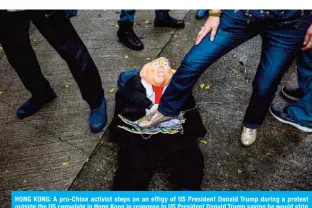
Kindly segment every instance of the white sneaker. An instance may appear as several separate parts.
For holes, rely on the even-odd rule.
[[[245,146],[249,146],[255,142],[257,134],[257,129],[252,129],[245,127],[244,126],[242,131],[241,138],[241,143]]]

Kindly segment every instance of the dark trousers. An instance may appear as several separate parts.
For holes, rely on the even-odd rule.
[[[0,41],[9,62],[16,71],[27,90],[35,97],[46,95],[52,92],[51,86],[42,74],[41,69],[29,39],[29,34],[30,20],[32,22],[49,43],[67,63],[72,74],[80,89],[83,98],[92,108],[100,106],[104,93],[101,80],[97,68],[90,55],[87,49],[74,28],[69,19],[65,19],[65,11],[31,11],[11,12],[1,11],[0,29],[1,31]]]
[[[312,21],[311,11],[288,10],[284,11],[274,10],[269,11],[255,10],[244,11],[224,10],[220,20],[220,24],[214,41],[210,41],[210,33],[197,45],[193,46],[185,57],[166,90],[161,99],[158,110],[164,114],[170,116],[174,116],[178,115],[187,99],[191,96],[193,87],[203,72],[220,58],[224,55],[244,42],[259,34],[263,38],[261,60],[256,73],[253,83],[253,92],[250,99],[249,105],[246,111],[243,123],[247,128],[259,128],[264,120],[268,109],[275,95],[278,86],[284,74],[291,64],[302,46],[303,40],[307,30]]]
[[[297,60],[297,64],[298,80],[299,86],[304,95],[298,102],[293,103],[287,107],[287,110],[290,115],[299,122],[302,123],[311,123],[312,121],[312,50],[307,50],[309,51],[302,51],[299,55]]]
[[[203,156],[195,140],[180,134],[171,135],[161,134],[155,135],[148,139],[142,139],[141,135],[132,134],[125,131],[118,138],[120,145],[118,156],[118,166],[114,180],[113,190],[146,190],[154,171],[158,166],[160,164],[166,164],[170,170],[170,178],[175,190],[179,190],[183,189],[196,190],[200,190],[200,186],[203,175]]]

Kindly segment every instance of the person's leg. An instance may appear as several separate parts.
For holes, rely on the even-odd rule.
[[[6,19],[1,26],[1,29],[3,33],[1,42],[8,61],[15,70],[23,83],[25,87],[34,97],[38,97],[46,95],[52,94],[53,91],[49,83],[42,74],[40,66],[38,62],[34,51],[31,45],[29,37],[29,33],[30,21],[26,11],[19,12],[3,12]]]
[[[119,28],[117,32],[117,38],[118,36],[120,42],[122,43],[127,47],[133,50],[143,50],[144,48],[144,46],[142,42],[138,36],[135,33],[133,29],[134,22],[135,10],[121,10],[120,16],[120,20],[118,22]]]
[[[210,41],[210,36],[209,34],[201,41],[199,45],[195,45],[188,53],[183,60],[177,71],[172,78],[170,83],[162,97],[159,106],[159,111],[165,115],[170,116],[177,116],[182,109],[185,102],[191,96],[193,87],[201,75],[207,68],[221,57],[244,42],[256,35],[256,32],[251,29],[247,28],[247,17],[238,14],[231,11],[224,11],[223,15],[221,18],[221,22],[214,41]]]
[[[299,85],[303,95],[298,102],[291,104],[287,107],[283,108],[276,104],[270,107],[270,111],[273,116],[280,121],[284,123],[289,124],[303,131],[308,132],[312,132],[312,50],[307,51],[302,51],[299,55],[297,62],[298,70],[298,79]]]
[[[301,51],[298,57],[297,62],[297,70],[299,87],[303,93],[305,95],[311,91],[312,87],[311,82],[312,84],[312,48],[311,50],[305,51]]]
[[[11,12],[1,11],[2,15],[1,30],[2,35],[0,40],[8,61],[15,70],[23,83],[26,89],[31,93],[32,97],[27,101],[17,110],[16,114],[19,120],[34,114],[43,107],[43,105],[55,99],[56,96],[48,81],[45,78],[42,73],[34,51],[30,43],[29,34],[30,20],[27,11]]]
[[[210,33],[197,45],[192,48],[185,57],[177,71],[173,76],[171,81],[163,95],[156,113],[147,115],[139,120],[138,125],[143,128],[148,128],[157,124],[158,123],[176,116],[183,110],[184,105],[191,95],[193,87],[201,75],[207,68],[221,57],[239,45],[253,37],[258,33],[251,27],[247,23],[249,18],[242,11],[236,12],[232,10],[225,10],[223,13],[219,27],[214,41],[210,41]]]
[[[289,25],[286,20],[272,29],[267,29],[261,34],[263,38],[263,42],[261,60],[255,77],[253,83],[253,92],[250,99],[249,105],[245,114],[244,121],[243,120],[244,128],[241,139],[243,145],[248,146],[254,142],[256,138],[256,129],[260,127],[264,120],[267,112],[273,100],[279,84],[285,72],[289,68],[301,47],[304,36],[309,25],[310,20],[303,22],[298,28],[296,22]]]
[[[157,27],[164,27],[179,28],[183,28],[185,26],[184,21],[185,20],[179,20],[174,18],[169,15],[169,11],[171,10],[155,10],[155,15],[154,26]]]
[[[279,84],[285,72],[289,68],[293,61],[297,53],[297,50],[286,49],[281,47],[276,47],[270,44],[270,42],[264,39],[262,49],[261,60],[256,74],[253,83],[253,92],[250,99],[249,105],[246,112],[244,119],[244,126],[251,129],[256,129],[260,127],[265,118],[267,111],[273,100]]]
[[[120,13],[120,19],[118,20],[118,24],[122,29],[122,27],[130,25],[133,26],[134,22],[135,12],[137,11],[133,10],[121,10]]]
[[[310,77],[312,73],[311,69],[309,69],[309,59],[312,57],[309,57],[308,51],[303,52],[302,50],[297,58],[297,72],[298,82],[299,86],[297,86],[287,85],[282,88],[281,93],[285,98],[291,101],[295,101],[296,102],[303,98],[305,89],[309,85],[310,81]]]
[[[48,18],[45,17],[46,12],[42,11],[31,11],[32,21],[36,27],[40,32],[47,40],[50,44],[60,55],[67,63],[71,72],[79,87],[83,98],[90,106],[92,108],[96,108],[100,106],[103,100],[104,96],[104,91],[102,87],[101,79],[99,75],[98,70],[91,57],[87,49],[74,28],[69,19],[65,19],[65,11],[56,11]]]
[[[155,19],[160,20],[166,19],[169,15],[169,11],[171,10],[155,10]]]
[[[301,51],[297,59],[297,69],[298,81],[299,87],[295,86],[287,85],[282,89],[282,95],[283,95],[288,99],[292,101],[299,101],[299,99],[303,98],[304,95],[310,91],[310,87],[312,74],[312,50],[307,50],[309,51]]]
[[[100,76],[98,70],[87,49],[74,28],[69,19],[65,19],[65,12],[60,10],[55,11],[30,11],[32,21],[37,28],[50,44],[67,63],[72,74],[80,89],[83,99],[89,104],[91,111],[89,120],[91,129],[94,133],[100,131],[104,128],[107,119],[106,112],[106,104]]]

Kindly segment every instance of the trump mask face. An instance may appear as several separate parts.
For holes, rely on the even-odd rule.
[[[159,87],[163,86],[167,86],[171,80],[173,73],[173,71],[170,66],[169,60],[163,57],[154,60],[144,65],[140,73],[140,77],[146,81],[148,83],[154,86],[158,86]]]

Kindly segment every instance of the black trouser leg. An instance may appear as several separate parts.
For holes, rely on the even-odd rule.
[[[88,51],[69,19],[65,19],[64,11],[29,11],[31,15],[31,20],[40,32],[67,63],[71,72],[79,87],[83,98],[92,108],[100,106],[104,95],[101,79],[97,68]]]
[[[31,45],[29,37],[29,32],[30,22],[28,14],[26,11],[18,12],[7,12],[1,11],[2,15],[5,19],[1,21],[0,30],[2,31],[1,40],[0,40],[8,61],[15,70],[26,88],[34,97],[39,96],[46,95],[53,92],[49,83],[42,74],[40,66],[38,62],[34,51]]]

